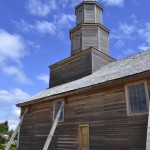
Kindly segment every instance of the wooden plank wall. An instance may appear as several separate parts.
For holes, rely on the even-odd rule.
[[[91,4],[85,4],[84,7],[84,23],[95,23],[95,5]]]
[[[78,30],[74,33],[71,35],[71,55],[73,55],[80,52],[81,50],[82,52],[82,35],[81,31],[83,30],[80,29]]]
[[[108,33],[102,30],[100,30],[100,51],[108,55],[109,55],[109,44]]]
[[[84,22],[84,7],[80,7],[80,8],[76,10],[76,21],[77,25]]]
[[[98,23],[103,24],[102,11],[99,7],[95,6],[96,8],[96,23]]]
[[[98,46],[98,28],[96,27],[81,27],[83,28],[82,31],[82,46],[83,50],[84,50],[90,47],[94,47],[95,49],[99,49]]]
[[[92,60],[91,56],[92,57],[90,52],[84,55],[74,59],[75,60],[72,60],[56,68],[52,69],[51,68],[50,79],[50,85],[51,87],[59,85],[76,80],[86,76],[92,73]]]
[[[92,55],[92,72],[96,71],[103,67],[109,63],[110,63],[114,60],[108,59],[108,57],[100,56],[101,55],[95,52],[93,52]]]
[[[148,115],[127,116],[126,103],[125,96],[124,85],[117,87],[111,87],[106,89],[88,92],[83,95],[78,95],[66,98],[65,111],[65,121],[59,124],[56,130],[55,135],[49,148],[49,150],[78,150],[79,143],[78,136],[78,131],[79,125],[84,124],[89,124],[90,144],[90,150],[145,150],[146,142],[147,123],[147,119]],[[20,145],[19,150],[41,150],[43,146],[47,136],[52,124],[53,110],[53,105],[54,101],[42,102],[44,103],[35,104],[30,107],[30,113],[26,116],[21,129],[20,141]],[[150,78],[148,81],[149,92],[150,94]]]

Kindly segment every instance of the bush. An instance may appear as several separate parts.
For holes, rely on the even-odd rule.
[[[9,127],[8,126],[8,121],[4,121],[6,122],[0,123],[0,134],[8,131]]]
[[[0,144],[0,150],[4,150],[4,149],[6,145],[4,144]]]
[[[6,144],[4,143],[8,142],[8,140],[4,138],[0,135],[0,144]]]
[[[16,143],[12,144],[9,150],[16,150],[16,144],[14,144]],[[4,150],[6,146],[6,144],[0,144],[0,150]]]

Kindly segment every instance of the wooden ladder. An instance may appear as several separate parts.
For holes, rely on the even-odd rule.
[[[64,102],[63,101],[58,112],[55,119],[51,129],[48,136],[44,146],[43,149],[44,150],[48,150],[48,148],[49,146],[55,131],[59,121],[61,114],[62,111],[64,106]]]
[[[149,107],[148,120],[147,133],[147,137],[146,146],[146,150],[150,150],[150,105]]]
[[[17,127],[11,137],[6,146],[5,150],[9,150],[10,147],[13,141],[20,129],[20,127],[23,121],[24,117],[28,111],[28,108],[27,108],[24,113],[20,120],[20,121]],[[18,140],[19,140],[19,139],[18,138]]]

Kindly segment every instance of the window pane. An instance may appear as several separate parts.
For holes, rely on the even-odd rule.
[[[55,102],[55,118],[60,108],[62,103],[64,102],[62,101],[59,101]],[[62,121],[64,117],[64,111],[62,110],[60,117],[60,121]]]
[[[139,112],[143,112],[147,111],[147,105],[146,96],[144,83],[140,83],[135,85],[129,86],[128,87],[128,93],[130,108],[131,110],[130,111],[134,113]]]

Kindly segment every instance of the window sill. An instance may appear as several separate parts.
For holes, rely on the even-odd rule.
[[[139,113],[130,113],[126,115],[128,116],[135,116],[144,115],[148,115],[148,112],[143,112]]]

